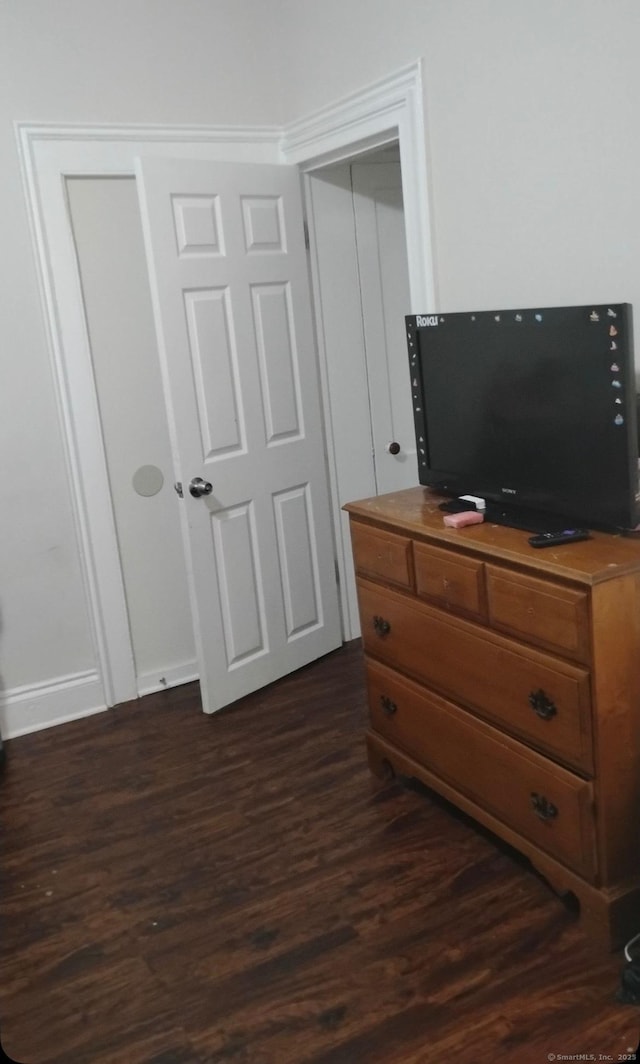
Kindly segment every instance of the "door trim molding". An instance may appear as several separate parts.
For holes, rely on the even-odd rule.
[[[422,61],[418,60],[397,72],[341,100],[287,126],[283,132],[281,147],[283,162],[298,164],[305,173],[342,161],[397,140],[399,145],[407,242],[411,307],[408,314],[436,309],[436,298],[433,244],[429,200],[430,182],[427,160]]]
[[[86,126],[16,122],[15,129],[45,325],[68,478],[86,605],[93,639],[100,697],[92,691],[87,713],[138,697],[134,659],[89,339],[65,185],[66,176],[134,177],[136,155],[143,154],[254,162],[279,162],[280,129],[243,127]]]
[[[271,145],[282,137],[281,126],[221,126],[213,127],[193,125],[128,124],[124,125],[104,124],[86,125],[75,123],[64,124],[16,121],[15,128],[19,141],[26,146],[40,141],[117,142],[157,143],[161,145],[197,144],[228,143],[254,145],[261,142]]]

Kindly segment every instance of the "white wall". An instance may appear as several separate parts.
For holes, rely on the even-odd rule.
[[[424,57],[425,100],[439,303],[441,310],[554,303],[629,300],[640,310],[640,204],[637,176],[640,171],[640,5],[634,0],[365,0],[285,0],[289,55],[285,121],[297,118],[420,57]]]
[[[2,244],[0,259],[0,353],[0,496],[2,503],[0,550],[0,686],[8,697],[28,698],[96,667],[85,602],[57,411],[13,127],[15,120],[67,123],[273,124],[280,120],[280,69],[271,34],[271,10],[259,0],[58,0],[2,0],[0,7],[0,201]]]

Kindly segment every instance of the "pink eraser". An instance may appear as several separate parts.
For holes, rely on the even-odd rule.
[[[462,527],[483,522],[484,518],[483,514],[477,511],[465,511],[443,516],[443,521],[446,526],[456,528]]]

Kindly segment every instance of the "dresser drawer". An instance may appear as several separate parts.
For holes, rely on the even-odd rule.
[[[511,732],[587,774],[593,771],[589,674],[586,670],[501,636],[469,621],[454,617],[406,595],[359,580],[358,590],[364,646],[367,652],[416,679],[425,681],[439,692],[505,727]]]
[[[480,561],[470,558],[433,546],[416,542],[413,546],[416,587],[417,593],[436,602],[446,608],[457,610],[480,617],[485,616],[484,564]]]
[[[351,521],[350,529],[355,567],[358,573],[409,588],[413,588],[412,543],[409,538]]]
[[[525,638],[539,645],[587,663],[590,657],[589,612],[587,596],[584,592],[487,564],[486,569],[489,618],[493,626]]]
[[[556,765],[443,699],[380,665],[368,663],[367,679],[373,729],[414,759],[540,848],[591,880],[595,878],[595,835],[593,819],[593,792],[591,783]]]

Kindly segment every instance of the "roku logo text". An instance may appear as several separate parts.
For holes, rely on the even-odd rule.
[[[423,326],[434,326],[438,325],[438,315],[429,315],[425,316],[417,315],[416,318],[416,323],[418,327]]]

